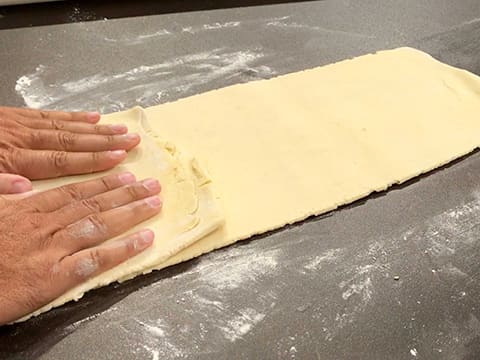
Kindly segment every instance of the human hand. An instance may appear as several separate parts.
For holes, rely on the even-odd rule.
[[[11,174],[0,174],[0,194],[18,194],[27,192],[32,190],[32,183],[26,178],[19,175]]]
[[[0,173],[8,173],[21,175],[33,180],[78,174],[89,173],[110,169],[122,162],[127,156],[127,151],[139,144],[140,138],[138,134],[127,134],[128,130],[125,125],[97,125],[100,118],[99,113],[74,113],[54,111],[43,111],[19,108],[0,107]]]
[[[161,191],[158,181],[150,179],[138,183],[132,174],[124,173],[119,175],[111,175],[95,180],[65,186],[30,196],[20,200],[11,200],[7,195],[0,198],[0,325],[13,321],[41,307],[77,285],[105,271],[138,254],[152,244],[154,236],[151,230],[144,230],[109,243],[103,242],[128,230],[137,224],[157,214],[161,208],[161,202],[157,195]]]

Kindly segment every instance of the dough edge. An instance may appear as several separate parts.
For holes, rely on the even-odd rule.
[[[146,114],[143,108],[137,106],[120,113],[136,113],[139,124],[145,131],[142,135],[144,140],[142,146],[151,147],[155,146],[159,150],[169,154],[174,162],[176,162],[190,173],[192,181],[196,184],[198,203],[197,214],[206,211],[195,226],[177,237],[178,246],[162,255],[158,263],[161,263],[217,229],[224,224],[224,218],[219,204],[213,190],[214,186],[208,175],[197,159],[182,151],[177,149],[175,145],[162,139],[150,130]],[[20,323],[37,316],[54,308],[59,307],[69,302],[80,300],[87,292],[116,282],[120,283],[133,278],[142,274],[147,274],[155,270],[156,266],[134,263],[130,265],[123,276],[117,277],[96,282],[97,278],[102,278],[104,274],[112,272],[126,264],[122,263],[104,273],[98,275],[78,285],[47,304],[17,320],[11,323]],[[120,237],[128,236],[130,230],[119,236]],[[103,173],[96,173],[95,177],[100,177]],[[134,257],[126,261],[136,259]],[[106,242],[113,240],[109,238]]]

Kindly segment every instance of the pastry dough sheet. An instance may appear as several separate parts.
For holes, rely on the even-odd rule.
[[[468,72],[440,63],[425,53],[409,48],[399,48],[361,57],[314,69],[256,82],[236,85],[146,109],[144,115],[148,134],[161,138],[195,156],[205,167],[213,180],[215,194],[219,196],[225,223],[207,235],[178,239],[178,244],[165,254],[169,256],[140,269],[128,262],[118,267],[123,275],[117,279],[124,280],[146,271],[163,268],[252,236],[326,212],[422,174],[473,151],[480,144],[480,78]],[[106,115],[104,121],[124,123],[134,130],[135,118],[141,110]],[[123,166],[137,173],[139,177],[156,175],[154,164],[140,166],[133,160]],[[95,279],[89,282],[91,288],[106,284]],[[55,180],[48,183],[51,188],[65,180]]]
[[[77,300],[83,296],[85,292],[98,287],[107,285],[133,273],[148,273],[152,268],[219,227],[223,224],[223,215],[213,192],[211,180],[201,167],[196,159],[186,154],[170,143],[160,139],[155,134],[151,134],[142,109],[136,108],[118,115],[111,115],[106,121],[116,122],[126,120],[131,131],[142,135],[142,145],[130,152],[126,161],[119,168],[111,170],[110,174],[128,170],[135,174],[139,180],[151,177],[158,178],[163,185],[161,194],[164,204],[160,214],[133,228],[129,233],[148,227],[155,232],[155,240],[151,247],[135,257],[112,269],[91,279],[69,291],[60,297],[29,315],[21,319],[22,321],[72,300]],[[42,190],[92,178],[99,178],[98,174],[79,176],[36,182],[35,188]]]
[[[147,109],[146,113],[155,131],[204,160],[215,183],[215,191],[222,199],[226,221],[224,227],[210,234],[156,267],[158,269],[184,261],[243,239],[299,221],[310,216],[324,213],[432,170],[473,151],[480,145],[480,77],[442,63],[423,52],[409,48],[401,48],[368,55],[326,66],[267,80],[233,86]]]

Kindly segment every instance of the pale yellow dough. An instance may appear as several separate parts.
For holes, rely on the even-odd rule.
[[[121,265],[94,278],[73,289],[54,301],[20,320],[25,320],[69,301],[81,298],[85,292],[118,280],[132,273],[147,273],[158,264],[163,262],[189,245],[216,229],[223,224],[223,217],[212,189],[212,185],[209,177],[200,166],[196,159],[185,154],[173,144],[161,140],[150,131],[142,109],[136,108],[117,115],[110,115],[105,122],[127,122],[130,130],[142,134],[142,146],[130,153],[126,162],[110,173],[128,170],[132,172],[140,179],[151,177],[158,178],[162,184],[161,196],[164,202],[161,214],[135,227],[131,232],[145,228],[151,228],[155,233],[155,240],[152,247]],[[99,174],[84,176],[80,176],[48,181],[36,182],[35,188],[42,190],[68,183],[99,177]]]
[[[369,55],[327,66],[288,75],[269,80],[237,85],[144,110],[152,132],[193,155],[205,166],[213,180],[214,192],[219,196],[226,225],[199,239],[219,223],[219,215],[211,196],[207,196],[215,220],[205,217],[206,230],[179,238],[166,238],[163,233],[156,234],[159,240],[168,242],[168,247],[156,248],[160,253],[158,260],[147,265],[137,258],[110,272],[116,276],[93,279],[76,294],[114,280],[130,278],[149,269],[160,269],[232,243],[336,208],[424,173],[472,151],[480,144],[480,78],[470,73],[446,65],[417,50],[403,48]],[[138,173],[138,177],[158,175],[158,167],[163,165],[162,159],[154,159],[154,154],[150,153],[138,161],[130,161],[125,167]],[[126,123],[134,130],[139,110],[107,115],[104,121]],[[162,225],[174,227],[189,221],[178,217]],[[70,293],[53,303],[57,305],[77,297]],[[49,187],[65,182],[56,180],[48,183]],[[159,230],[163,227],[159,224],[149,223]],[[168,183],[163,186],[165,192],[170,191]]]

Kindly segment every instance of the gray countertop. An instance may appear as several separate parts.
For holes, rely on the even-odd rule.
[[[480,359],[480,262],[480,153],[476,153],[428,175],[329,214],[239,244],[153,274],[91,292],[78,302],[69,304],[23,324],[0,328],[0,357],[15,359],[198,359]],[[149,106],[228,85],[305,69],[385,48],[409,45],[425,51],[446,62],[480,74],[480,2],[476,0],[328,0],[321,1],[170,14],[0,31],[1,76],[0,99],[1,104],[75,110],[82,109],[112,112],[136,105]]]

